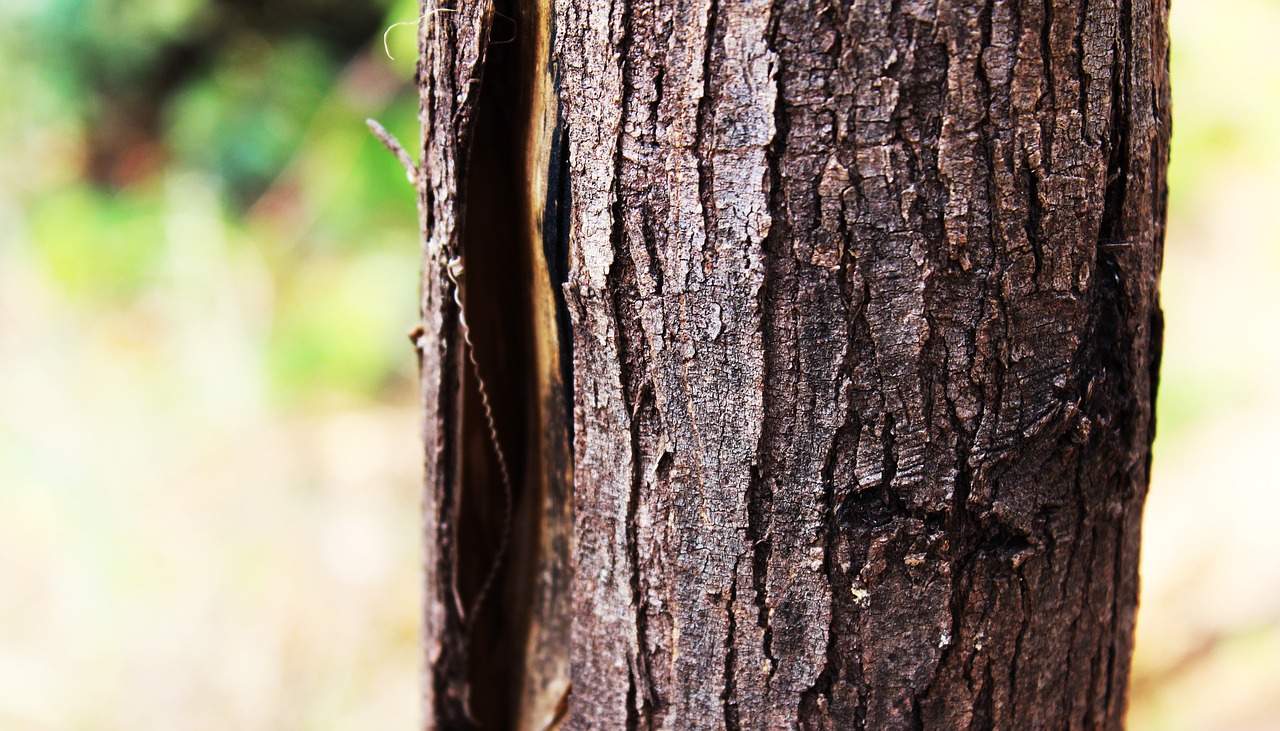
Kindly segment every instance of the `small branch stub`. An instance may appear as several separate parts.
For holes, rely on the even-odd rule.
[[[366,124],[377,139],[398,159],[405,171],[410,184],[416,187],[418,181],[419,169],[400,142],[384,127],[374,119],[366,119]]]

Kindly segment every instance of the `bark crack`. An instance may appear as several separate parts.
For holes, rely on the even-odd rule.
[[[734,609],[737,593],[737,578],[740,570],[741,556],[735,560],[727,601],[725,607],[727,618],[727,627],[725,639],[724,681],[721,699],[726,731],[740,731],[739,715],[737,707],[735,676],[735,666],[737,657],[736,638],[736,621]]]

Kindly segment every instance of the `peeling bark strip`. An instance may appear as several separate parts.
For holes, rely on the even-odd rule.
[[[418,81],[421,95],[422,151],[417,187],[420,224],[423,236],[422,334],[418,337],[424,444],[424,484],[422,502],[424,533],[422,649],[424,674],[422,690],[427,729],[458,727],[466,722],[465,641],[459,602],[455,599],[458,565],[457,528],[461,451],[460,434],[460,394],[464,355],[446,272],[447,262],[461,251],[460,229],[464,213],[458,191],[463,183],[468,145],[473,132],[473,112],[486,49],[488,0],[478,0],[441,15],[441,21],[420,24]]]
[[[1166,4],[1163,0],[974,0],[556,0],[554,53],[569,151],[571,269],[566,290],[573,334],[574,514],[571,669],[573,687],[565,729],[1119,728],[1122,724],[1136,600],[1139,527],[1146,487],[1161,326],[1157,302],[1169,127]]]

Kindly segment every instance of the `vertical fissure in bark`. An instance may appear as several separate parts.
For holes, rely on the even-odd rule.
[[[756,625],[763,630],[762,643],[762,652],[769,665],[769,675],[773,674],[776,665],[771,653],[772,636],[767,601],[768,564],[771,556],[771,542],[769,538],[769,516],[772,504],[772,495],[767,483],[757,468],[753,468],[751,480],[748,487],[747,501],[749,516],[747,538],[752,548],[751,583],[753,595],[752,602],[756,609]]]
[[[639,711],[637,697],[638,686],[636,677],[634,671],[628,670],[628,684],[626,700],[627,708],[625,731],[637,731],[639,727]]]
[[[1044,253],[1043,249],[1044,235],[1043,223],[1044,211],[1040,196],[1040,182],[1037,177],[1037,173],[1029,165],[1024,165],[1024,171],[1027,189],[1028,213],[1025,227],[1026,235],[1034,257],[1034,268],[1031,276],[1032,282],[1038,282],[1043,268]]]
[[[717,20],[719,0],[706,0],[705,28],[703,34],[704,44],[701,61],[701,94],[696,107],[693,147],[697,152],[698,200],[701,206],[704,234],[710,238],[715,228],[713,216],[715,201],[713,190],[711,151],[708,147],[708,137],[714,122],[714,109],[715,97],[713,85],[715,78],[713,65],[715,58],[713,54],[717,43]]]
[[[735,681],[736,643],[736,620],[734,612],[734,606],[736,599],[737,581],[732,581],[729,586],[729,594],[726,601],[727,627],[725,637],[724,683],[721,695],[725,731],[740,731],[741,724],[737,703]],[[734,563],[733,576],[737,577],[740,567],[740,560]]]
[[[560,714],[569,691],[568,671],[572,524],[571,381],[567,307],[561,287],[567,276],[570,201],[568,152],[550,62],[551,4],[499,1],[465,5],[424,25],[419,80],[423,97],[424,155],[420,180],[425,253],[422,351],[427,469],[424,503],[429,532],[424,619],[426,728],[544,729]],[[459,285],[476,372],[471,371],[451,299]],[[445,283],[440,275],[454,257],[461,257],[461,285]],[[497,435],[496,446],[486,423],[485,396],[490,404]],[[509,468],[510,486],[500,478],[499,449]]]
[[[517,33],[510,43],[496,43],[509,37],[511,21],[520,12],[510,0],[495,0],[490,34],[472,115],[473,135],[458,178],[463,215],[458,247],[464,265],[463,302],[479,376],[465,371],[459,440],[463,451],[459,498],[457,591],[465,607],[475,615],[467,617],[467,712],[480,729],[510,728],[519,708],[532,593],[525,577],[536,575],[539,538],[536,518],[529,514],[530,473],[539,470],[540,445],[531,429],[537,408],[533,308],[535,282],[532,261],[535,245],[527,223],[534,216],[529,186],[527,122],[532,113],[532,50],[527,33]],[[497,446],[491,443],[479,388],[485,388],[497,429]],[[503,450],[511,483],[503,485],[495,450]]]
[[[967,727],[968,731],[983,731],[994,727],[995,714],[994,709],[994,682],[989,665],[983,668],[983,678],[979,681],[972,714]]]
[[[1072,48],[1074,64],[1072,69],[1074,77],[1079,80],[1076,103],[1076,107],[1084,118],[1089,118],[1088,93],[1088,83],[1093,83],[1085,64],[1084,39],[1092,8],[1089,0],[1079,0],[1080,4],[1076,24],[1073,29]],[[1084,134],[1086,141],[1096,144],[1097,140],[1090,137],[1089,131],[1086,127]]]
[[[569,316],[564,288],[569,272],[569,253],[571,196],[568,133],[559,110],[558,85],[553,69],[547,68],[542,83],[544,114],[554,112],[554,126],[551,131],[546,163],[547,173],[546,207],[543,214],[541,233],[544,258],[547,268],[547,288],[554,310],[554,332],[559,371],[558,391],[563,397],[559,414],[548,413],[548,419],[560,419],[567,442],[563,449],[568,450],[568,466],[572,466],[574,384],[572,371],[573,363]],[[545,130],[535,128],[531,131],[534,135],[545,134]],[[538,22],[550,24],[549,18],[539,16]],[[550,48],[540,48],[539,52],[549,56]],[[550,9],[544,6],[541,13],[547,14]],[[543,63],[549,64],[550,59],[546,58]]]
[[[1061,0],[1042,0],[1040,23],[1040,59],[1044,73],[1044,80],[1048,92],[1037,101],[1037,112],[1042,113],[1042,119],[1052,114],[1057,108],[1058,99],[1054,74],[1054,60],[1052,34],[1054,19],[1054,3]],[[1043,148],[1046,152],[1044,163],[1050,166],[1055,130],[1054,124],[1040,126],[1044,141]]]
[[[631,490],[627,506],[628,521],[626,530],[627,556],[630,567],[630,586],[634,604],[636,631],[635,640],[637,649],[646,646],[645,618],[645,607],[642,599],[639,541],[635,521],[639,508],[640,494],[644,477],[642,464],[638,461],[633,466]],[[645,700],[641,702],[639,690],[640,683],[647,681],[648,675],[642,652],[637,651],[628,672],[628,686],[626,731],[638,731],[642,702],[646,707],[649,693],[645,692]],[[640,434],[640,419],[633,415],[631,437],[633,450],[639,452],[641,447]],[[637,416],[641,410],[652,409],[652,395],[642,391],[636,410]]]
[[[771,433],[772,423],[765,423],[761,428],[746,493],[747,527],[746,537],[751,551],[751,574],[752,604],[756,610],[755,624],[761,631],[761,653],[767,666],[765,688],[771,684],[777,670],[777,661],[773,654],[773,635],[769,597],[769,569],[773,554],[772,532],[774,503],[773,487],[770,478],[762,469],[769,459],[768,448],[776,439]],[[778,83],[772,111],[774,134],[766,154],[769,207],[774,214],[764,245],[766,273],[758,292],[757,308],[761,315],[761,326],[764,333],[776,333],[775,315],[767,303],[791,293],[781,268],[771,263],[787,255],[784,244],[790,229],[781,177],[781,160],[785,154],[789,130],[787,126],[785,92]],[[766,45],[776,56],[781,4],[771,4]],[[772,357],[766,357],[763,367],[763,381],[768,383],[781,376],[778,365]],[[778,408],[775,390],[765,388],[762,398],[763,411],[767,414]],[[784,60],[778,56],[774,72],[775,80],[782,75]],[[771,348],[767,339],[764,344],[766,351]],[[709,68],[709,60],[703,66]]]
[[[618,327],[616,333],[623,410],[629,415],[629,444],[632,454],[643,454],[645,427],[653,423],[653,394],[643,379],[644,361],[642,345],[627,333],[626,328]],[[625,556],[630,592],[629,603],[634,611],[635,636],[627,639],[639,648],[645,641],[644,605],[641,599],[641,559],[636,523],[645,476],[645,463],[637,459],[631,465],[623,530],[626,547]],[[613,307],[612,317],[620,323],[638,318],[635,262],[623,252],[623,212],[616,201],[611,208],[615,257],[606,280]],[[628,659],[627,729],[637,729],[639,721],[639,683],[647,678],[646,666],[640,653],[633,651]],[[615,169],[621,169],[620,153],[615,161]]]

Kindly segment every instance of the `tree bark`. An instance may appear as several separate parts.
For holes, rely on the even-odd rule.
[[[523,5],[479,0],[423,27],[424,172],[419,183],[425,238],[422,365],[426,445],[425,702],[427,727],[611,729],[1034,729],[1122,728],[1137,599],[1140,521],[1147,485],[1162,324],[1158,301],[1170,128],[1165,0],[856,0],[557,0]],[[469,267],[466,304],[487,384],[498,382],[499,433],[519,472],[513,554],[481,621],[463,617],[496,542],[493,460],[480,433],[444,264],[460,253]]]

